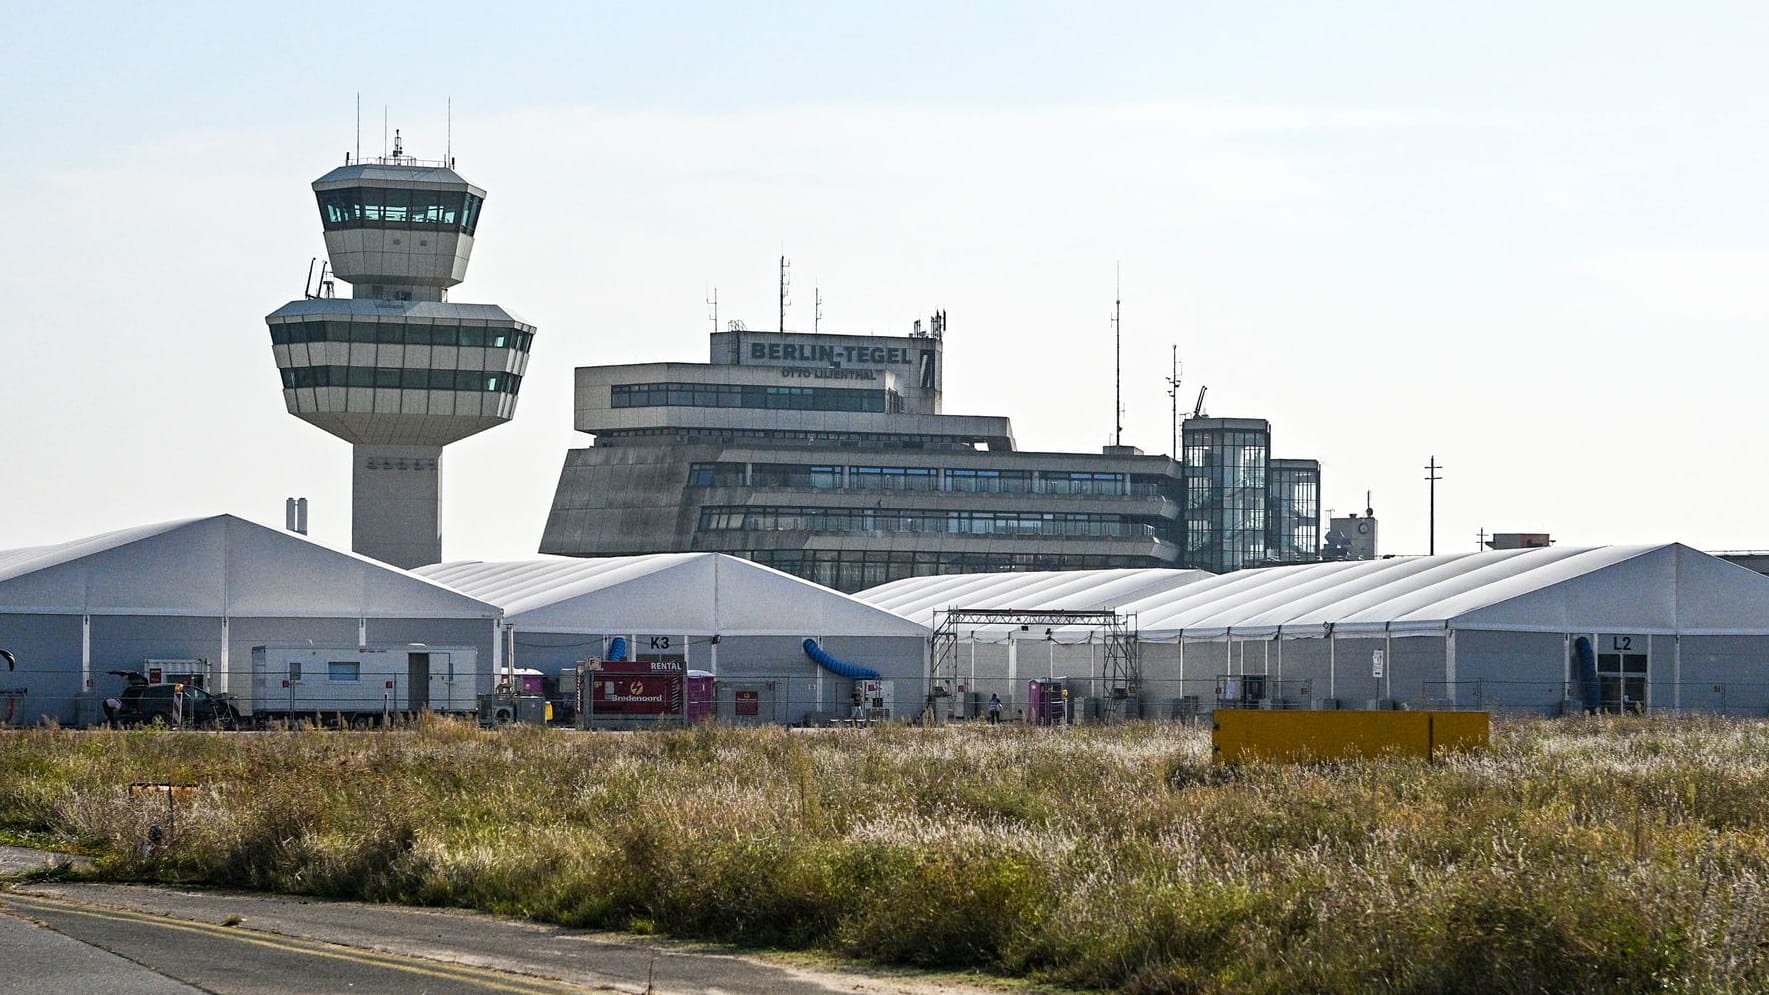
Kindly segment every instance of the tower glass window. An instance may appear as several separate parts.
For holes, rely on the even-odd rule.
[[[373,227],[452,229],[468,235],[474,235],[483,198],[462,190],[434,190],[372,187],[354,187],[316,192],[316,196],[323,227],[327,230]]]

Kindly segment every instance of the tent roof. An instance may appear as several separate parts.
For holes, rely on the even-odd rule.
[[[58,544],[0,551],[0,613],[33,614],[169,615],[214,617],[497,618],[497,607],[366,557],[333,549],[300,535],[262,526],[229,514],[138,526]]]
[[[953,608],[1031,610],[1127,610],[1125,606],[1214,577],[1206,571],[1156,568],[1128,568],[1095,570],[1022,572],[912,577],[892,582],[858,593],[858,599],[892,611],[932,628],[938,611]]]
[[[1136,590],[1132,575],[1171,577],[1182,570],[1076,571],[1081,587],[1065,589],[1060,604],[1046,598],[1048,574],[1002,574],[925,578],[925,597],[914,599],[910,580],[862,591],[861,599],[909,613],[939,607],[1044,609],[1062,607],[1111,607],[1136,616],[1143,640],[1247,638],[1364,634],[1425,635],[1455,629],[1568,632],[1575,631],[1705,634],[1769,634],[1769,578],[1680,544],[1654,546],[1558,547],[1261,568],[1149,587],[1130,599],[1089,598],[1091,592]]]
[[[718,553],[694,552],[599,558],[547,557],[521,561],[444,563],[418,569],[420,575],[502,607],[509,624],[524,631],[572,633],[669,633],[686,635],[927,636],[927,628],[846,595],[750,561]]]

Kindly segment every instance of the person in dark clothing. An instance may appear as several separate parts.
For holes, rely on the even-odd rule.
[[[989,724],[998,724],[1000,713],[1003,706],[998,694],[992,693],[988,706],[988,720]]]

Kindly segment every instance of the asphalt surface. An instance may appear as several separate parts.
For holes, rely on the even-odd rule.
[[[0,892],[1,993],[135,992],[304,993],[319,991],[377,993],[581,992],[586,991],[735,993],[960,995],[985,989],[924,975],[888,976],[796,968],[739,954],[492,918],[478,914],[250,894],[81,883],[35,883]]]

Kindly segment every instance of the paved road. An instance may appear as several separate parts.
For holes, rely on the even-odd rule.
[[[19,886],[1,893],[0,946],[11,962],[0,976],[0,993],[136,992],[303,993],[318,991],[385,993],[585,992],[766,992],[784,995],[887,995],[959,995],[984,989],[919,975],[886,976],[809,971],[742,956],[453,912],[223,892],[185,891],[138,886],[54,883]],[[83,951],[79,967],[96,980],[69,985],[62,972],[76,966],[69,949]]]

